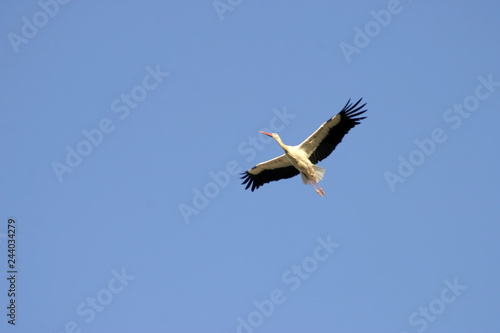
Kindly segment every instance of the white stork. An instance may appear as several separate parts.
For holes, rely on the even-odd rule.
[[[278,134],[259,131],[261,133],[269,136],[276,140],[279,145],[284,149],[285,154],[265,162],[259,163],[251,169],[242,173],[243,185],[246,184],[245,189],[251,188],[251,192],[257,189],[264,184],[270,182],[293,177],[300,173],[304,184],[311,184],[316,191],[320,196],[324,196],[325,193],[318,183],[323,177],[325,172],[324,168],[314,165],[329,156],[336,147],[342,140],[345,135],[365,117],[358,117],[367,110],[360,111],[366,104],[359,105],[362,99],[358,100],[355,104],[350,104],[350,99],[339,113],[325,122],[311,135],[298,146],[289,146],[284,144]]]

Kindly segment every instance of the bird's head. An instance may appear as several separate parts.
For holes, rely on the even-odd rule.
[[[271,137],[276,140],[279,140],[280,138],[278,134],[276,133],[270,133],[262,131],[258,131],[261,133]]]

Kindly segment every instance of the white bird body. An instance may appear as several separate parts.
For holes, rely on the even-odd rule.
[[[272,133],[260,132],[275,139],[285,152],[285,154],[265,162],[260,163],[251,169],[243,173],[242,179],[244,179],[243,184],[247,184],[245,189],[251,188],[252,191],[269,182],[292,177],[300,173],[304,184],[311,184],[320,196],[324,196],[325,192],[317,183],[324,178],[325,169],[314,164],[328,156],[341,141],[344,135],[361,120],[366,117],[357,117],[367,110],[360,111],[365,105],[358,106],[362,99],[353,105],[348,102],[344,107],[341,112],[324,123],[311,135],[298,146],[289,146],[284,144],[278,134]]]

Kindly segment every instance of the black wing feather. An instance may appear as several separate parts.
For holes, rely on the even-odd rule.
[[[250,173],[255,167],[249,170],[242,173],[243,184],[247,184],[245,190],[250,188],[252,192],[256,189],[265,184],[270,182],[293,177],[300,173],[296,168],[292,166],[273,169],[267,169],[263,170],[257,174]]]
[[[309,157],[310,161],[315,164],[329,156],[336,147],[342,140],[345,135],[354,127],[359,124],[361,120],[365,119],[367,117],[358,117],[367,111],[365,110],[360,111],[366,104],[359,105],[362,99],[361,97],[355,104],[350,104],[350,99],[339,113],[335,116],[329,119],[325,124],[325,125],[334,120],[334,118],[340,116],[340,120],[336,125],[331,128],[326,136],[315,150]]]

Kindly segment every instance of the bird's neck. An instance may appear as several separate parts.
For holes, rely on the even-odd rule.
[[[278,143],[283,150],[285,150],[285,152],[288,152],[288,146],[283,143],[281,139],[282,138],[276,138],[277,143]]]

